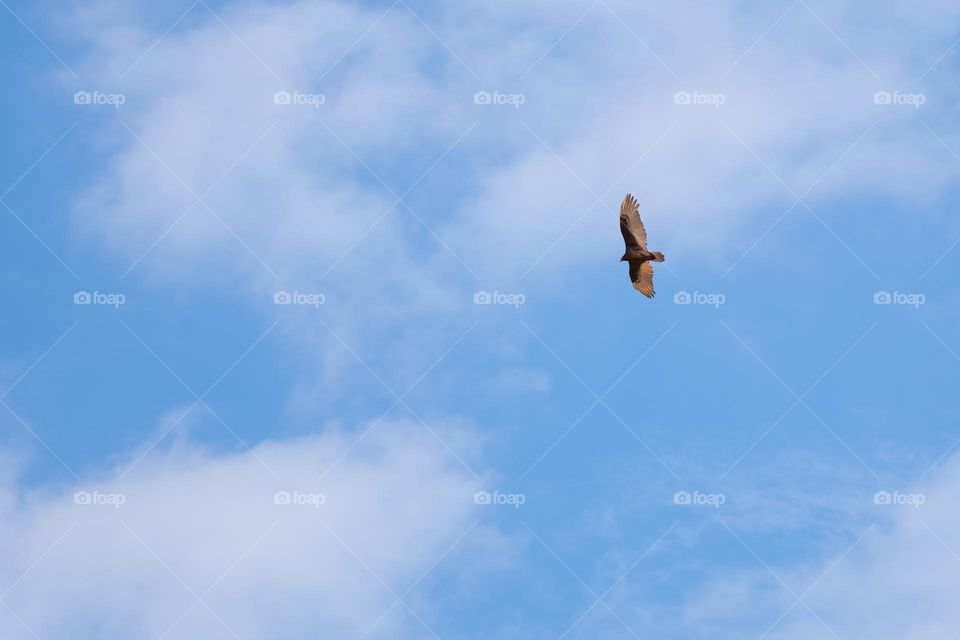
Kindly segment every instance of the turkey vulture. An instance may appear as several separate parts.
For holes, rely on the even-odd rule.
[[[655,296],[653,281],[653,270],[651,262],[664,262],[664,255],[659,252],[650,252],[647,248],[647,234],[638,212],[638,202],[631,194],[627,194],[621,205],[620,212],[620,227],[625,243],[625,252],[620,260],[629,262],[629,276],[634,288],[650,299]]]

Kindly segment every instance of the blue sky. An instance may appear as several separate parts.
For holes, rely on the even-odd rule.
[[[98,2],[59,6],[2,0],[0,26],[5,84],[0,111],[7,152],[0,157],[2,292],[0,531],[0,634],[5,638],[247,637],[556,638],[953,638],[960,546],[957,378],[960,372],[957,191],[960,133],[956,126],[957,8],[940,1],[744,3],[494,2],[462,7],[433,2]],[[636,194],[652,247],[668,256],[656,273],[657,298],[647,301],[629,285],[615,213],[625,192]],[[485,291],[501,304],[475,304]]]

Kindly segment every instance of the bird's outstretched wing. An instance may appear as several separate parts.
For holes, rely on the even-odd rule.
[[[653,268],[650,261],[630,261],[630,266],[629,275],[634,288],[649,298],[653,298],[655,294],[653,279]]]
[[[638,212],[638,205],[637,201],[631,194],[627,194],[621,205],[620,212],[620,228],[627,248],[638,247],[646,250],[647,240],[647,234]]]

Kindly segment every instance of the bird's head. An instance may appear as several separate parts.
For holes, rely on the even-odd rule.
[[[620,258],[620,262],[628,261],[626,254]]]

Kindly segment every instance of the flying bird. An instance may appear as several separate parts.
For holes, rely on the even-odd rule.
[[[637,200],[628,192],[621,205],[620,212],[620,227],[625,243],[625,253],[621,258],[621,262],[625,261],[629,263],[629,276],[633,287],[648,298],[653,298],[655,294],[653,282],[653,271],[652,262],[663,262],[665,258],[661,252],[650,252],[647,248],[647,233],[639,216]]]

